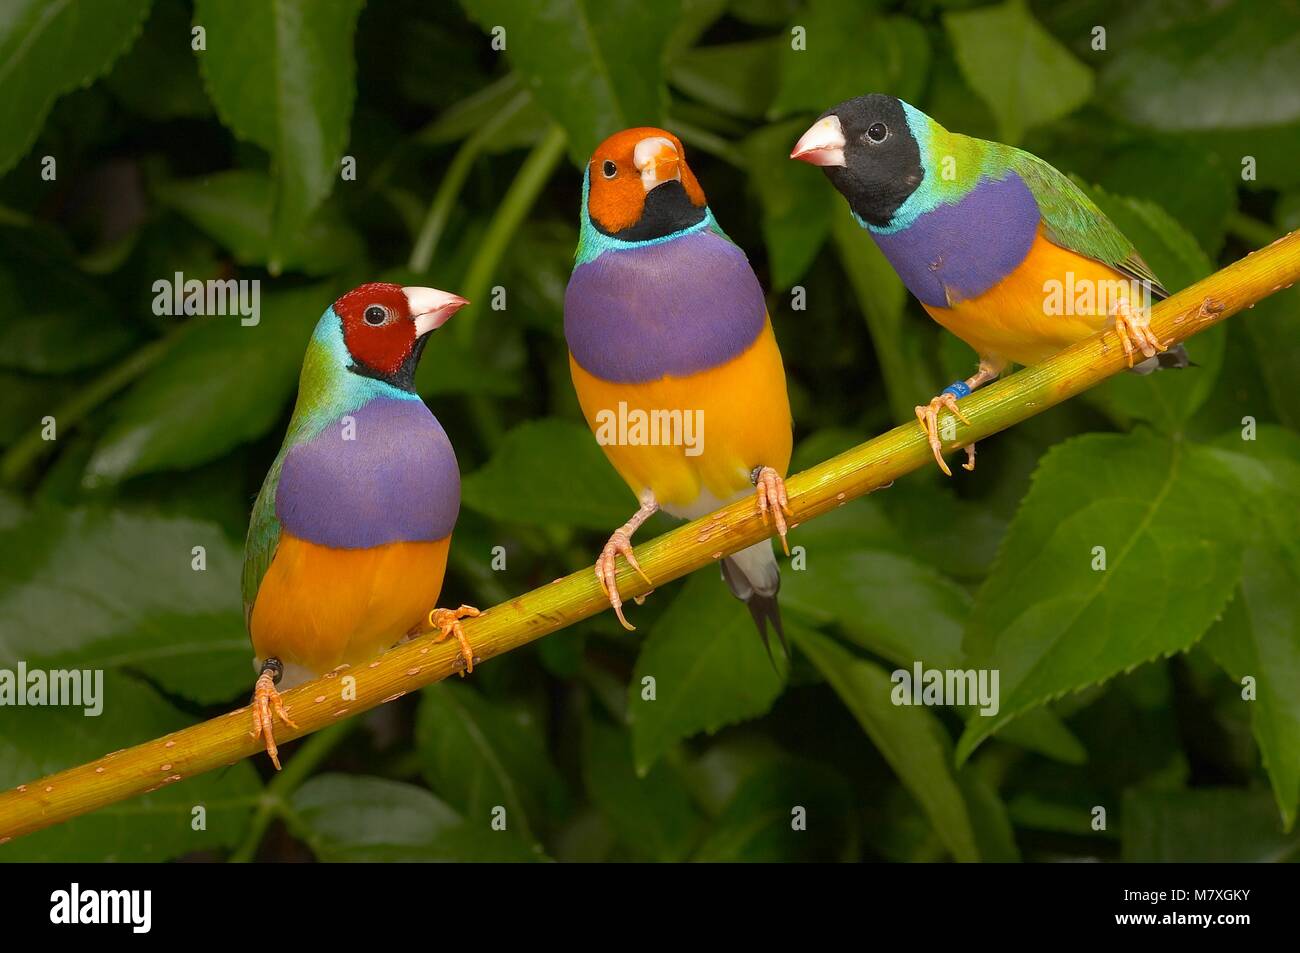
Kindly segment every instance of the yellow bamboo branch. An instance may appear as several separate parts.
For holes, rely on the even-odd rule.
[[[250,716],[247,707],[0,794],[0,844],[19,836],[262,752],[262,745],[249,736]],[[285,693],[285,701],[298,728],[277,725],[277,738],[287,742],[457,673],[461,665],[454,642],[436,646],[425,636],[396,646],[369,665],[329,674]],[[957,427],[949,450],[979,440],[1052,407],[1127,367],[1115,333],[1105,330],[1040,364],[1023,370],[962,400],[962,408],[973,423]],[[1300,232],[1292,233],[1154,306],[1151,325],[1161,341],[1180,342],[1300,279]],[[795,527],[934,461],[917,423],[909,422],[787,480]],[[579,571],[496,606],[463,626],[480,660],[490,659],[609,608],[589,566]],[[748,498],[727,506],[636,548],[638,560],[658,586],[772,535]],[[642,594],[651,587],[624,566],[619,575],[619,587],[627,597]],[[345,676],[353,676],[353,700],[344,700]]]

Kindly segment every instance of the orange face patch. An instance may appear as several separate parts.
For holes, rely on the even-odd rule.
[[[642,184],[640,171],[634,163],[634,152],[638,143],[648,138],[661,137],[670,141],[677,150],[681,183],[691,202],[698,207],[704,206],[706,201],[703,191],[685,160],[685,150],[677,136],[667,131],[651,127],[639,127],[621,131],[609,137],[596,149],[589,163],[590,187],[588,201],[588,211],[593,221],[608,233],[616,233],[637,224],[643,213],[646,193]]]

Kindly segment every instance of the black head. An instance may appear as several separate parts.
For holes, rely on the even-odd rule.
[[[908,124],[903,104],[897,98],[881,94],[872,94],[843,102],[824,113],[796,144],[790,157],[821,166],[837,190],[843,194],[856,214],[871,225],[882,227],[889,225],[896,211],[919,186],[925,175],[920,149]]]

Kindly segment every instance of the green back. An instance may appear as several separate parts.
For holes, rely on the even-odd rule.
[[[287,439],[276,457],[255,500],[246,541],[241,583],[246,628],[250,624],[253,605],[262,579],[267,571],[277,549],[280,536],[280,522],[276,516],[275,495],[285,455],[290,445]]]
[[[1027,152],[998,144],[991,144],[1008,153],[1007,163],[1026,183],[1038,204],[1046,237],[1055,244],[1103,263],[1128,276],[1149,283],[1154,298],[1168,297],[1168,293],[1132,244],[1114,224],[1076,184],[1048,163]]]

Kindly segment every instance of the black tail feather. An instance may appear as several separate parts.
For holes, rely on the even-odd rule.
[[[765,649],[774,668],[777,668],[769,640],[768,622],[775,630],[787,661],[791,656],[789,646],[784,632],[777,599],[775,595],[763,596],[756,593],[745,603],[757,627]]]
[[[1129,372],[1144,376],[1158,370],[1171,369],[1180,369],[1199,366],[1191,361],[1182,343],[1140,362],[1131,368]]]
[[[1160,369],[1178,369],[1197,366],[1189,357],[1182,343],[1156,355]]]
[[[750,582],[729,558],[724,558],[720,564],[723,578],[733,594],[744,602],[752,617],[770,661],[775,670],[777,666],[771,647],[768,628],[769,624],[776,631],[787,661],[791,657],[780,614],[777,593],[779,589],[779,576],[775,590],[768,594],[763,594],[755,590]]]

